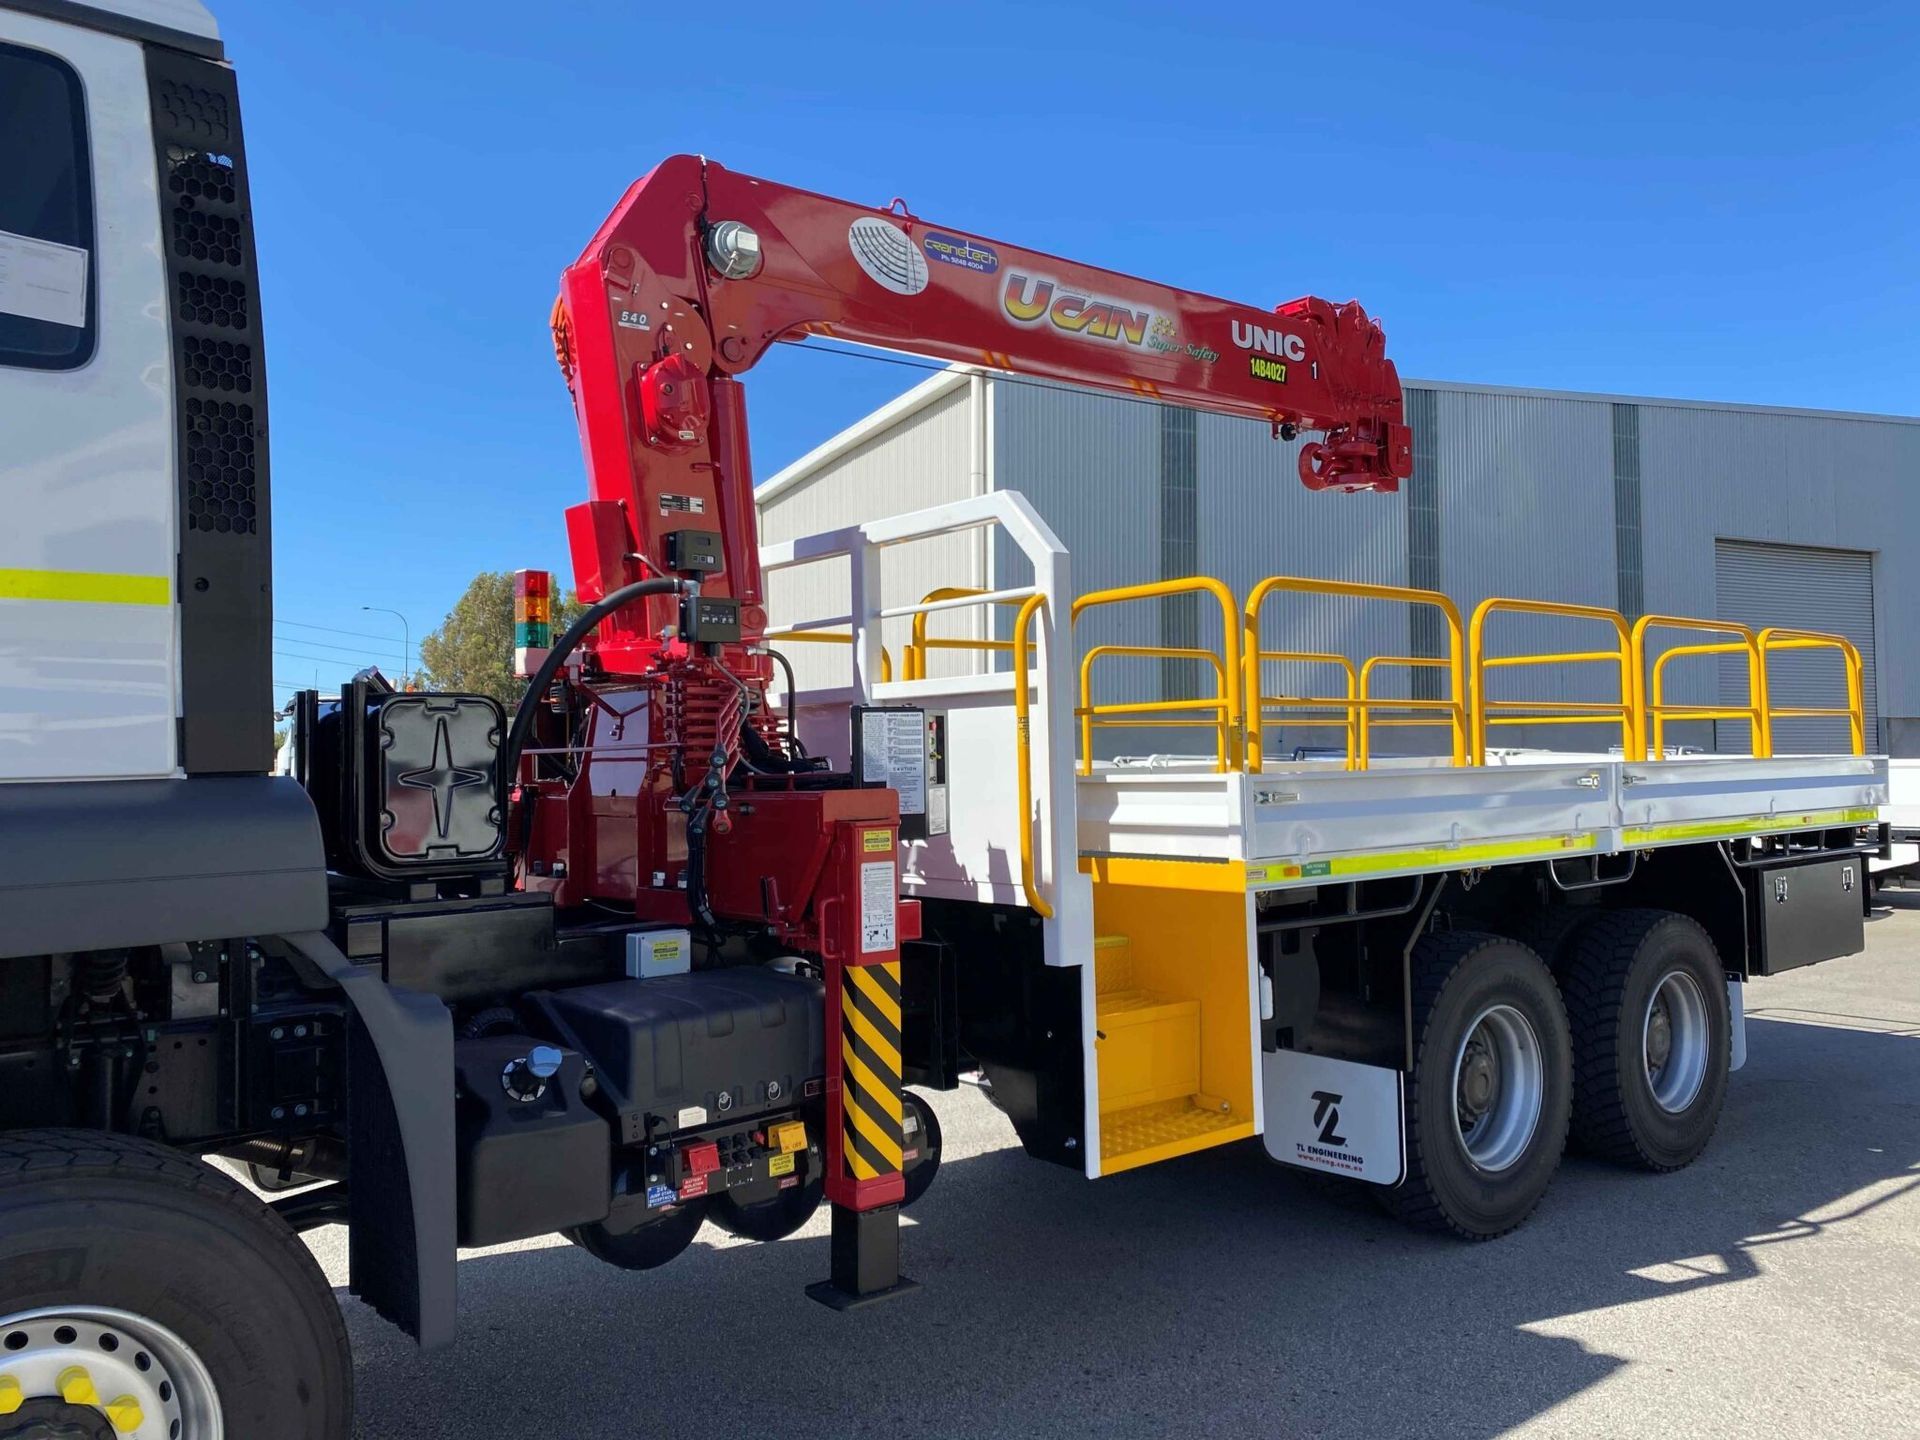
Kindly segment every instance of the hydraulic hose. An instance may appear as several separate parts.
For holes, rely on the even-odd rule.
[[[534,718],[555,676],[578,645],[607,616],[629,604],[649,596],[697,592],[697,583],[675,578],[654,578],[627,584],[602,598],[583,611],[553,644],[546,659],[528,685],[515,712],[502,758],[502,811],[506,809],[506,794],[518,775],[520,758]]]

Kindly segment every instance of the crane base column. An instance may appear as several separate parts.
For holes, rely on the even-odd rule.
[[[836,1205],[832,1207],[830,1279],[807,1286],[807,1296],[831,1308],[842,1311],[860,1308],[919,1289],[918,1282],[900,1275],[899,1206],[893,1205],[859,1212]]]

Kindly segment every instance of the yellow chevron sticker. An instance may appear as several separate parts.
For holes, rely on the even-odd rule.
[[[171,603],[171,584],[167,576],[33,569],[0,568],[0,600],[10,599],[53,602],[163,606]]]

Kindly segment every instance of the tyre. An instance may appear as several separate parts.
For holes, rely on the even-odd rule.
[[[1535,907],[1512,918],[1512,922],[1499,926],[1499,932],[1532,950],[1541,958],[1556,977],[1560,974],[1567,954],[1588,922],[1602,912],[1596,908],[1559,904]]]
[[[84,1131],[40,1130],[0,1135],[0,1398],[21,1402],[0,1420],[0,1437],[158,1435],[190,1440],[260,1436],[283,1440],[346,1440],[352,1424],[352,1363],[343,1319],[328,1283],[299,1237],[252,1193],[199,1160],[132,1138]]]
[[[1415,1066],[1406,1088],[1407,1176],[1387,1197],[1396,1215],[1414,1227],[1482,1241],[1512,1230],[1530,1214],[1551,1182],[1565,1146],[1571,1105],[1571,1049],[1564,1007],[1549,970],[1533,951],[1517,942],[1484,933],[1456,932],[1422,938],[1413,954]]]
[[[1718,1124],[1727,1088],[1732,1035],[1725,972],[1711,939],[1693,919],[1668,911],[1634,909],[1608,912],[1584,929],[1560,977],[1575,1042],[1573,1136],[1588,1153],[1655,1171],[1670,1171],[1687,1165],[1704,1150]]]
[[[565,1230],[565,1237],[602,1262],[627,1270],[649,1270],[663,1266],[683,1253],[698,1235],[708,1207],[696,1202],[671,1207],[631,1229],[617,1230],[598,1222]]]
[[[901,1207],[910,1207],[928,1191],[939,1169],[942,1144],[942,1134],[937,1117],[930,1103],[912,1091],[903,1091],[905,1153],[904,1170],[905,1193]]]
[[[713,1201],[708,1217],[720,1228],[740,1238],[763,1242],[780,1241],[797,1232],[812,1218],[822,1201],[824,1190],[822,1183],[817,1180],[776,1193],[775,1198],[751,1204],[742,1204],[725,1191]]]

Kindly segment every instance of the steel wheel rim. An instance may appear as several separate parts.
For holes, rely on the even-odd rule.
[[[1676,969],[1663,974],[1650,995],[1642,1026],[1642,1058],[1647,1081],[1656,1105],[1669,1114],[1683,1113],[1701,1093],[1706,1077],[1709,1048],[1709,1025],[1706,1001],[1698,983],[1690,973]]]
[[[1538,1040],[1528,1019],[1513,1006],[1498,1003],[1484,1008],[1467,1028],[1455,1054],[1452,1073],[1454,1116],[1459,1139],[1470,1163],[1483,1172],[1499,1173],[1518,1163],[1528,1150],[1544,1107],[1545,1070]]]
[[[0,1318],[0,1375],[19,1383],[21,1399],[62,1398],[61,1379],[76,1367],[83,1369],[96,1400],[80,1407],[96,1409],[114,1424],[115,1432],[165,1437],[169,1440],[223,1440],[224,1430],[216,1388],[204,1363],[181,1337],[159,1322],[125,1311],[99,1306],[61,1306],[16,1313]],[[137,1431],[121,1422],[130,1416],[117,1408],[130,1398],[141,1415]]]

